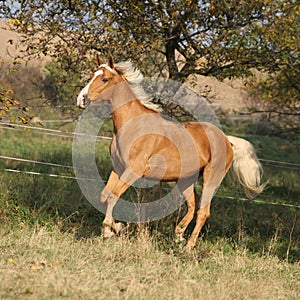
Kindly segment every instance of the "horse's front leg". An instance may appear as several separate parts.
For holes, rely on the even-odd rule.
[[[102,233],[104,238],[108,238],[112,237],[116,232],[118,235],[123,228],[123,223],[115,223],[113,216],[113,209],[117,202],[119,198],[128,188],[135,180],[135,176],[130,176],[131,172],[127,171],[124,172],[120,178],[115,171],[112,171],[109,178],[107,183],[101,194],[100,199],[100,203],[106,205],[106,209],[105,218],[103,222],[103,229]]]
[[[113,208],[117,202],[118,201],[118,197],[111,192],[106,186],[102,192],[100,198],[100,202],[105,205],[106,205],[105,220],[104,218],[103,225],[102,234],[104,238],[109,238],[115,235],[115,233],[119,233],[120,230],[115,230],[116,228],[114,220],[112,216]]]

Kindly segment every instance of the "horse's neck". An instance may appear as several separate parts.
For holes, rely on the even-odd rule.
[[[157,113],[147,108],[142,104],[141,104],[140,100],[135,100],[128,103],[124,104],[116,109],[113,109],[112,116],[113,117],[114,129],[115,132],[118,132],[121,128],[132,120],[135,120],[143,115]]]
[[[144,114],[155,113],[155,112],[147,108],[142,104],[140,100],[136,99],[135,95],[127,83],[121,84],[117,86],[113,94],[113,98],[111,102],[112,106],[112,112],[114,127],[115,132],[119,131],[125,124],[138,117]]]

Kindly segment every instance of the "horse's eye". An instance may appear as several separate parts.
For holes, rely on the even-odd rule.
[[[108,78],[104,78],[101,80],[105,83],[109,81],[109,79]]]

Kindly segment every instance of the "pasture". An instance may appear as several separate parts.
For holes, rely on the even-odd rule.
[[[185,206],[170,216],[144,226],[128,225],[125,236],[104,241],[100,235],[103,216],[83,197],[75,179],[73,169],[66,166],[72,166],[72,138],[52,135],[45,131],[27,130],[0,127],[0,155],[61,165],[65,167],[6,159],[0,159],[0,226],[1,236],[0,253],[0,298],[9,299],[227,299],[297,299],[300,292],[300,248],[299,244],[300,232],[299,210],[300,200],[299,140],[291,142],[282,138],[257,135],[242,135],[241,127],[230,124],[225,127],[225,133],[245,137],[254,144],[265,171],[264,178],[270,180],[268,188],[262,195],[252,201],[245,201],[240,189],[228,176],[222,184],[212,202],[211,217],[200,234],[201,239],[195,249],[188,253],[184,252],[181,246],[174,243],[174,229],[185,210]],[[111,169],[107,141],[98,141],[96,149],[96,157],[101,176],[106,179]],[[132,187],[125,195],[129,201],[141,201],[141,191]],[[151,200],[153,193],[160,193],[156,190],[147,192],[147,199]],[[73,123],[60,130],[73,131]],[[46,174],[55,174],[66,177],[51,177]],[[7,169],[23,171],[18,174]]]

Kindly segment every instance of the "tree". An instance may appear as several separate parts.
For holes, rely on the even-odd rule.
[[[249,109],[249,114],[258,114],[268,119],[271,125],[278,131],[278,129],[282,132],[286,132],[290,135],[299,133],[300,101],[299,94],[300,96],[300,85],[299,81],[300,75],[300,66],[299,64],[290,69],[286,68],[281,69],[280,71],[272,74],[264,74],[261,76],[248,77],[247,87],[251,102]]]
[[[82,60],[91,49],[104,53],[112,52],[119,59],[130,58],[136,61],[144,71],[153,72],[167,70],[170,78],[184,80],[189,74],[213,75],[222,77],[239,76],[246,73],[250,67],[262,68],[272,72],[298,58],[294,51],[299,53],[297,37],[294,32],[299,32],[299,8],[296,0],[231,0],[204,0],[200,1],[184,0],[180,1],[160,0],[133,1],[129,0],[83,1],[79,0],[47,1],[21,0],[23,1],[4,1],[2,12],[19,31],[26,34],[24,38],[28,46],[26,52],[30,55],[42,53],[65,59],[70,65],[79,64],[84,68],[87,62]],[[184,66],[180,68],[177,60],[182,60]]]
[[[252,67],[271,74],[285,74],[289,82],[298,83],[300,21],[300,10],[297,0],[157,0],[128,0],[64,0],[60,1],[22,0],[3,1],[0,12],[18,31],[24,34],[24,42],[27,46],[24,52],[30,56],[45,54],[52,56],[68,70],[79,72],[93,69],[92,53],[96,51],[106,55],[111,52],[117,60],[130,59],[147,75],[159,74],[183,82],[190,74],[210,75],[222,78],[249,75]],[[299,101],[299,86],[296,90],[296,101]]]
[[[45,66],[45,75],[41,85],[41,89],[48,103],[55,106],[60,106],[63,112],[72,112],[69,104],[74,104],[74,92],[81,85],[80,78],[80,73],[65,68],[67,67],[61,64],[63,63],[52,60],[54,61],[47,62]]]

